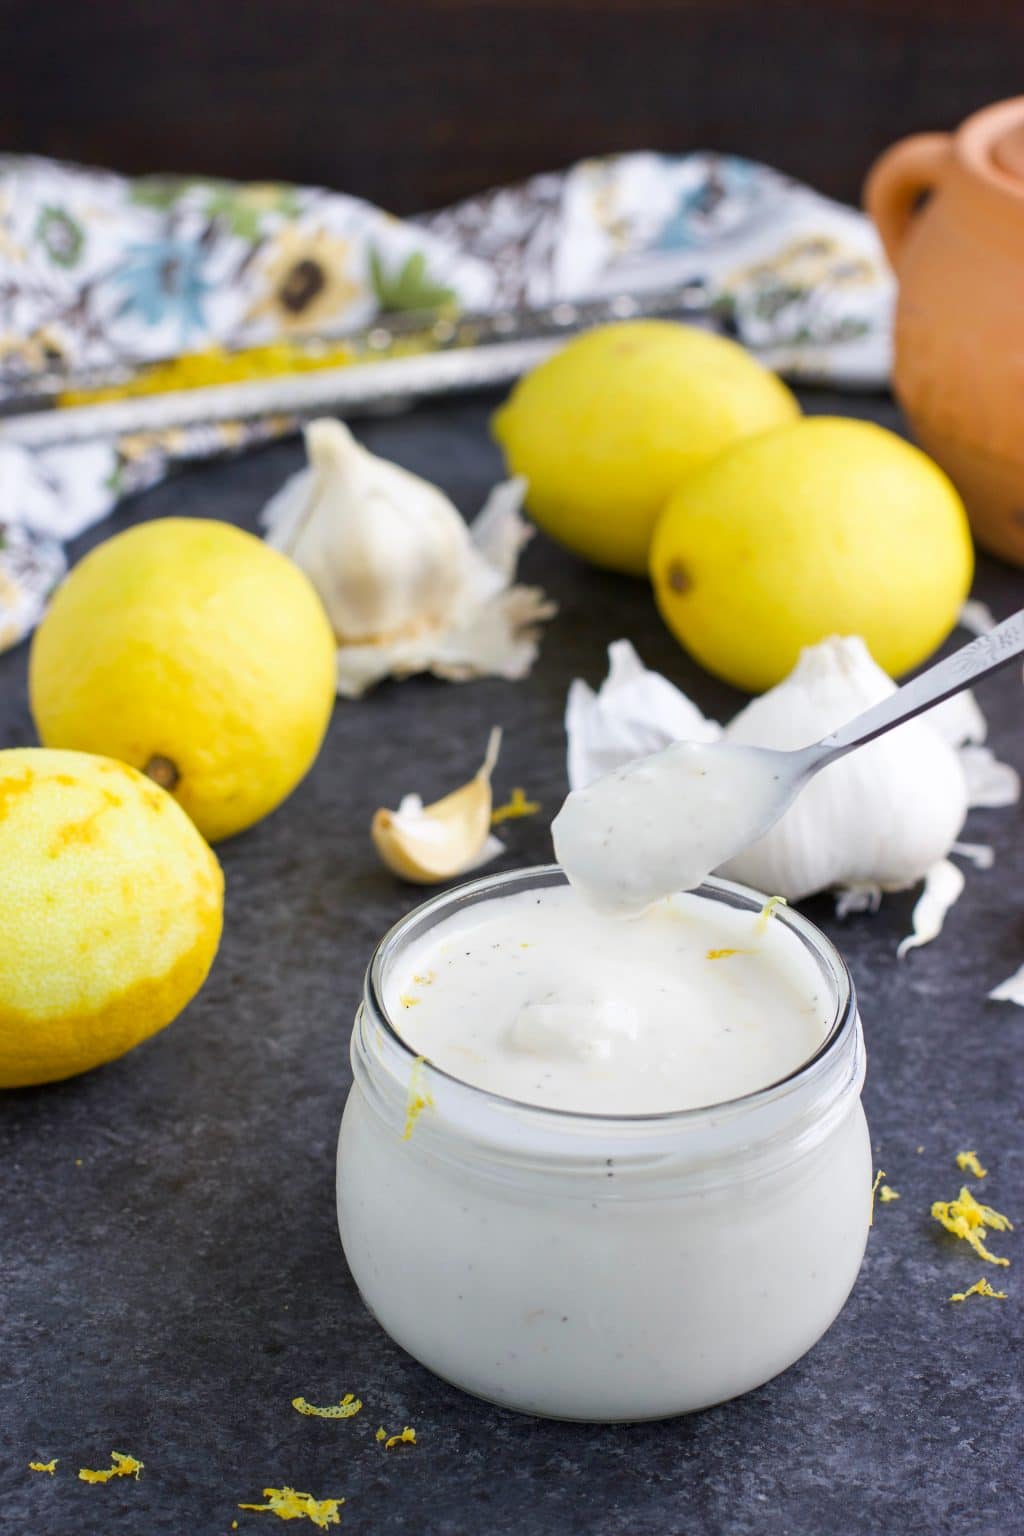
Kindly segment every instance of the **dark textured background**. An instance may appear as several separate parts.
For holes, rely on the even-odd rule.
[[[696,669],[659,623],[645,584],[595,572],[537,537],[524,568],[561,602],[535,675],[523,684],[406,682],[337,708],[326,746],[309,778],[277,815],[221,849],[229,889],[224,946],[205,990],[174,1026],[118,1063],[64,1085],[0,1097],[0,1528],[59,1536],[175,1536],[277,1528],[274,1518],[235,1510],[271,1485],[346,1497],[342,1528],[356,1536],[742,1536],[894,1536],[1021,1532],[1022,1514],[1021,1235],[1000,1236],[992,1245],[1015,1258],[1011,1270],[990,1270],[929,1220],[928,1204],[957,1190],[956,1150],[976,1146],[991,1170],[985,1195],[1024,1222],[1021,1047],[1024,1014],[984,996],[1024,958],[1020,809],[973,814],[967,836],[997,845],[995,869],[974,873],[941,941],[897,964],[894,946],[907,927],[912,895],[888,897],[880,915],[836,923],[827,899],[806,904],[848,955],[861,996],[870,1057],[866,1101],[878,1160],[903,1199],[879,1208],[861,1281],[830,1335],[782,1378],[743,1399],[691,1418],[637,1427],[588,1427],[537,1422],[476,1403],[434,1379],[389,1342],[364,1311],[343,1263],[334,1215],[333,1146],[349,1078],[347,1040],[365,963],[375,939],[418,898],[378,866],[367,832],[371,812],[414,788],[433,798],[473,772],[493,722],[507,729],[496,792],[521,784],[544,803],[544,816],[508,825],[506,867],[548,858],[546,819],[565,792],[562,708],[571,677],[601,678],[607,642],[628,634],[647,662],[681,682],[709,713],[729,714],[740,698]],[[481,402],[452,403],[359,429],[372,447],[437,480],[472,514],[500,470]],[[139,518],[183,513],[227,518],[253,529],[261,502],[301,460],[295,442],[183,475],[128,506],[74,551]],[[1019,670],[1013,667],[982,687],[996,749],[1022,765]],[[0,658],[0,746],[30,743],[24,648]],[[983,560],[976,589],[1002,617],[1022,601],[1020,575]],[[142,1480],[90,1487],[75,1480],[79,1466],[104,1467],[113,1448],[144,1459]],[[360,1417],[339,1423],[297,1416],[292,1396],[328,1403],[351,1390],[366,1403]],[[987,1272],[1012,1298],[950,1306],[947,1297]],[[372,1437],[377,1425],[416,1427],[418,1447],[385,1454]],[[895,423],[888,402],[806,400]],[[28,1460],[61,1457],[54,1479],[27,1472]]]
[[[870,161],[893,139],[918,129],[951,128],[970,112],[1024,88],[1024,7],[1012,0],[555,0],[110,0],[0,0],[7,59],[0,96],[0,148],[46,153],[134,172],[168,171],[319,182],[363,195],[401,214],[440,205],[481,188],[615,149],[727,149],[767,161],[831,194],[855,201]]]

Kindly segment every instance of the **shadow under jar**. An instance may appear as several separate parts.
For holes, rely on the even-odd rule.
[[[395,1341],[440,1377],[483,1399],[531,1414],[585,1421],[637,1421],[692,1411],[744,1393],[789,1367],[825,1333],[850,1293],[862,1260],[870,1218],[871,1155],[861,1103],[865,1053],[852,981],[840,954],[812,924],[785,907],[776,912],[824,991],[831,1023],[817,1052],[784,1079],[728,1102],[673,1113],[602,1115],[531,1106],[467,1084],[414,1055],[384,1010],[387,981],[411,946],[438,924],[499,897],[565,884],[557,866],[483,878],[428,901],[390,930],[373,955],[352,1039],[353,1080],[338,1141],[338,1219],[346,1258],[366,1305]],[[696,895],[756,917],[764,898],[748,889],[712,878]]]

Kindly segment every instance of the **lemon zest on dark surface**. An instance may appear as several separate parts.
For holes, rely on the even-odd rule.
[[[1010,1259],[992,1254],[984,1245],[982,1233],[985,1228],[1001,1232],[1014,1230],[1008,1218],[986,1205],[979,1203],[965,1185],[957,1198],[949,1202],[937,1201],[931,1205],[931,1214],[951,1235],[968,1242],[979,1257],[990,1263],[1007,1267]]]
[[[302,1395],[292,1399],[292,1407],[301,1414],[329,1419],[345,1419],[353,1417],[362,1409],[363,1403],[351,1393],[347,1393],[338,1403],[320,1407],[311,1404]]]
[[[130,1455],[113,1451],[111,1455],[111,1467],[103,1470],[79,1469],[78,1479],[91,1484],[106,1483],[117,1477],[133,1476],[137,1480],[144,1466],[143,1462]]]
[[[506,821],[527,817],[537,814],[541,808],[540,802],[528,800],[524,788],[514,787],[508,801],[492,810],[491,817],[491,826],[496,826]]]
[[[963,1292],[953,1293],[949,1299],[951,1303],[965,1302],[970,1296],[975,1295],[997,1299],[1007,1299],[1007,1293],[995,1290],[986,1278],[981,1278]]]
[[[263,1488],[263,1496],[268,1502],[263,1504],[249,1503],[239,1503],[238,1508],[251,1511],[273,1513],[283,1520],[306,1519],[321,1529],[340,1524],[339,1508],[345,1502],[344,1498],[326,1498],[318,1501],[313,1495],[286,1486],[280,1489]]]
[[[388,1436],[383,1427],[378,1428],[375,1438],[379,1442],[383,1442],[384,1448],[389,1450],[403,1444],[417,1444],[415,1429],[406,1426],[398,1433]]]

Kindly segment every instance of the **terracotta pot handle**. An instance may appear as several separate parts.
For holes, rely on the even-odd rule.
[[[906,237],[914,218],[919,198],[935,189],[948,163],[952,145],[952,135],[944,133],[925,133],[904,138],[882,154],[870,170],[864,189],[864,205],[876,226],[890,263],[897,268]]]

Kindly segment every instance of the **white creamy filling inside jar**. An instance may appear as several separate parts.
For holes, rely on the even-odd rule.
[[[639,1115],[691,1109],[739,1098],[787,1077],[818,1051],[831,1026],[831,1008],[814,961],[785,925],[688,893],[664,899],[626,923],[595,911],[569,886],[548,886],[489,899],[442,921],[410,945],[385,980],[383,1004],[403,1039],[419,1056],[467,1083],[524,1103],[591,1114]]]

